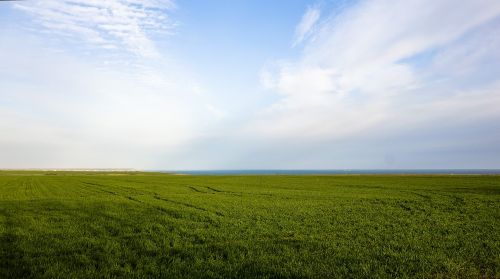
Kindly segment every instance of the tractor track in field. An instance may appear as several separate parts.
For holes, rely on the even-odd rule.
[[[238,196],[242,196],[243,194],[243,192],[237,192],[221,190],[208,186],[197,186],[200,187],[205,188],[210,191],[203,191],[193,186],[183,186],[190,189],[195,192],[199,193],[208,194],[215,194],[219,193],[222,194],[226,194]]]
[[[95,188],[94,186],[94,189],[96,189],[101,192],[107,193],[113,195],[119,195],[115,192],[106,190],[99,188]],[[106,186],[106,185],[94,183],[82,181],[82,183],[89,185],[98,186]]]
[[[260,196],[275,197],[277,196],[273,194],[263,193],[241,192],[227,191],[223,190],[219,190],[215,188],[208,186],[197,186],[200,187],[205,188],[211,192],[205,191],[203,191],[193,186],[184,186],[195,192],[205,194],[215,194],[219,193],[220,194],[224,194],[241,197],[246,195],[251,196]],[[282,199],[290,199],[287,197],[282,197]]]
[[[117,192],[110,191],[99,188],[102,187],[108,187],[105,185],[91,182],[81,181],[83,184],[94,186],[93,188],[102,192],[117,196],[139,203],[147,205],[160,211],[164,213],[172,214],[171,210],[166,209],[135,198],[133,196],[120,194]],[[217,211],[213,212],[201,207],[196,206],[191,204],[179,201],[176,201],[162,197],[158,193],[154,192],[146,191],[142,191],[148,194],[155,199],[161,201],[183,206],[186,207],[195,209],[202,212],[214,214],[218,216],[224,216],[223,213]]]
[[[203,208],[187,203],[176,201],[171,200],[160,196],[158,195],[156,195],[152,198],[159,200],[175,204],[180,205],[191,208],[206,212],[210,212],[207,209]]]
[[[232,195],[241,196],[244,194],[241,192],[235,192],[231,191],[219,190],[215,188],[208,186],[206,186],[204,187],[214,192],[219,193],[223,193]]]
[[[207,194],[209,194],[209,192],[202,191],[192,186],[185,186],[195,192]]]

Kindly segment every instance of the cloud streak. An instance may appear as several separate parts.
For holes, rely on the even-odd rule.
[[[174,3],[168,0],[160,1],[111,0],[105,1],[73,1],[41,0],[16,3],[15,7],[28,13],[48,32],[56,33],[60,35],[82,40],[89,44],[106,49],[113,49],[122,48],[130,52],[143,57],[156,57],[160,55],[150,37],[151,33],[171,33],[176,25],[167,14],[175,8]]]
[[[307,35],[311,33],[314,26],[319,19],[320,17],[320,10],[317,8],[309,7],[303,16],[300,22],[297,26],[295,32],[295,37],[293,45],[296,45],[301,43],[307,36]]]
[[[268,136],[287,138],[306,135],[312,139],[316,135],[325,138],[338,138],[367,132],[381,125],[394,124],[440,114],[433,108],[433,104],[448,100],[453,104],[458,100],[466,102],[482,97],[469,88],[456,86],[466,80],[470,83],[489,74],[481,68],[485,57],[498,57],[500,46],[498,40],[490,39],[488,44],[479,41],[498,36],[494,28],[500,26],[494,18],[500,15],[500,4],[496,1],[464,1],[458,6],[455,1],[408,1],[397,3],[382,0],[378,1],[364,1],[321,23],[321,27],[312,34],[314,38],[306,43],[302,57],[295,61],[280,61],[275,68],[263,68],[264,85],[282,96],[279,101],[262,113],[261,118],[254,123],[252,128]],[[457,69],[467,69],[476,75],[462,75],[458,84]],[[406,113],[416,106],[425,108],[421,114],[413,115]],[[475,45],[474,54],[465,53],[464,46]],[[498,78],[482,79],[482,86],[487,86]],[[427,63],[422,69],[415,66],[423,61]],[[486,108],[492,109],[493,105],[485,103]],[[454,113],[461,113],[458,104]],[[467,60],[468,66],[460,65]],[[307,10],[304,19],[311,13]],[[481,113],[481,108],[474,113]]]
[[[254,57],[269,57],[267,47],[273,48],[269,42],[243,34],[228,45],[227,35],[218,24],[219,37],[209,38],[210,45],[192,48],[194,33],[208,31],[191,23],[183,25],[201,29],[168,42],[172,47],[172,53],[156,47],[165,42],[159,35],[177,30],[170,16],[175,7],[172,2],[123,0],[97,1],[49,1],[16,2],[17,12],[24,11],[33,21],[37,36],[30,30],[19,28],[17,23],[0,31],[0,119],[8,119],[0,122],[0,167],[131,167],[161,169],[304,168],[482,168],[500,167],[500,32],[500,3],[495,0],[440,1],[422,0],[395,1],[379,0],[326,3],[310,6],[288,30],[295,33],[273,47],[284,59],[260,62]],[[244,45],[263,55],[234,56],[231,51]],[[261,84],[248,72],[258,74],[258,70],[241,69],[242,65],[264,65],[260,73]],[[273,22],[281,17],[270,17]],[[278,49],[287,44],[287,50]]]
[[[494,61],[500,61],[500,2],[487,0],[463,1],[458,6],[456,1],[395,1],[373,0],[346,6],[340,11],[322,12],[324,19],[315,23],[313,29],[304,27],[312,12],[308,9],[296,29],[308,34],[304,40],[302,54],[296,59],[282,59],[266,65],[260,73],[262,85],[272,94],[277,94],[277,101],[257,113],[244,129],[244,136],[266,144],[269,158],[291,158],[296,154],[301,160],[289,160],[280,167],[316,168],[320,167],[349,168],[353,166],[369,168],[390,167],[416,168],[479,167],[492,166],[499,151],[500,134],[492,132],[500,121],[500,67]],[[447,161],[437,154],[443,154],[454,161]],[[475,131],[470,134],[459,131]]]

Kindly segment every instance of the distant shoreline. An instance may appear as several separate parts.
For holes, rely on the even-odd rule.
[[[153,170],[156,172],[189,175],[340,175],[344,174],[361,175],[378,175],[382,174],[393,175],[456,175],[485,175],[500,174],[500,169],[367,169],[357,170],[352,170],[181,170],[183,171],[175,170],[170,171],[168,170]]]
[[[228,170],[156,170],[124,168],[116,169],[111,168],[107,169],[103,168],[91,168],[87,169],[81,168],[41,168],[39,169],[33,168],[27,169],[0,169],[0,172],[31,172],[87,172],[110,173],[117,172],[138,173],[142,172],[149,173],[153,172],[176,175],[500,175],[500,169],[351,169],[347,170],[337,169],[278,169],[260,170],[256,169]]]
[[[18,168],[0,168],[0,171],[58,171],[65,172],[63,171],[86,172],[140,172],[143,170],[139,170],[130,168],[108,168],[110,169],[104,168],[51,168],[24,168],[26,169]]]

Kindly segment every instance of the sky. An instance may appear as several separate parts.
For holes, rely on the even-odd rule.
[[[385,0],[253,1],[109,0],[45,0],[41,1],[0,1],[0,168],[130,168],[156,170],[219,169],[409,169],[500,168],[500,0],[418,0],[392,1]]]

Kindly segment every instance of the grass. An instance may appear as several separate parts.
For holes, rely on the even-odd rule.
[[[263,278],[355,278],[369,277],[468,278],[500,278],[500,176],[420,176],[365,175],[333,176],[181,176],[151,173],[19,172],[0,172],[0,278],[104,278],[121,277],[144,278],[158,277],[177,278],[233,278],[240,277]]]

